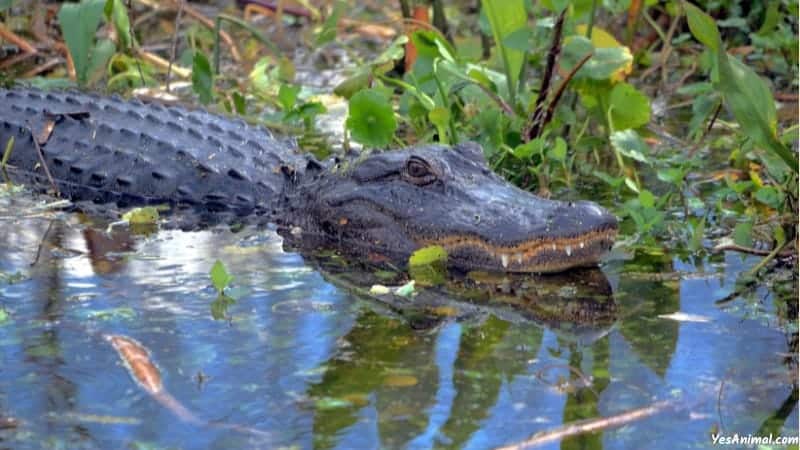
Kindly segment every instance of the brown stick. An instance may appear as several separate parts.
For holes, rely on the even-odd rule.
[[[153,53],[148,52],[139,48],[136,49],[136,54],[144,60],[159,68],[171,70],[177,75],[182,78],[189,78],[191,75],[191,70],[177,65],[172,64],[168,61]]]
[[[569,437],[622,426],[638,420],[644,419],[675,407],[675,401],[666,400],[654,403],[649,406],[628,411],[614,416],[578,421],[535,434],[528,439],[514,444],[496,448],[494,450],[520,450],[534,447]]]
[[[37,48],[31,44],[26,40],[5,27],[1,22],[0,24],[0,38],[9,42],[15,45],[20,48],[23,52],[28,53],[37,54]]]
[[[591,52],[585,55],[581,59],[573,68],[562,81],[556,90],[552,99],[548,104],[546,112],[542,121],[540,129],[543,129],[552,119],[554,111],[568,84],[580,68],[592,57],[593,53]]]
[[[182,15],[186,0],[179,0],[179,8],[176,16],[175,23],[175,31],[173,37],[171,48],[169,63],[167,70],[166,77],[166,91],[170,93],[170,87],[172,67],[176,56],[176,52],[181,22]]]
[[[58,57],[47,60],[45,63],[44,63],[37,66],[24,73],[21,78],[28,78],[33,77],[37,75],[63,63],[65,59]]]
[[[184,12],[189,16],[201,23],[204,26],[212,30],[215,30],[215,24],[213,20],[207,17],[199,11],[190,5],[186,4],[184,7]],[[231,55],[236,62],[241,62],[242,59],[237,47],[230,35],[221,29],[220,34],[221,38],[230,49]],[[140,3],[155,9],[162,7],[162,4],[153,0],[136,0]],[[173,0],[168,3],[175,5],[177,0]]]
[[[559,16],[555,24],[553,37],[544,72],[533,114],[528,125],[524,128],[523,139],[527,142],[539,136],[543,128],[542,120],[544,114],[545,100],[549,95],[550,85],[556,69],[556,63],[561,50],[561,40],[563,29],[563,25],[567,9],[565,8]]]
[[[46,161],[37,138],[37,134],[33,132],[32,128],[28,125],[26,130],[30,133],[32,141],[37,152],[39,160],[46,175],[50,183],[54,190],[56,197],[60,197],[60,192],[50,172]]]
[[[297,17],[312,18],[312,13],[304,8],[291,6],[283,6],[279,0],[278,5],[273,2],[262,0],[247,0],[243,1],[239,1],[240,6],[244,5],[245,7],[252,5],[258,6],[262,11],[266,10],[274,13],[281,9],[283,13]]]
[[[716,246],[711,249],[712,253],[719,253],[725,251],[732,251],[761,256],[766,256],[772,253],[773,249],[766,250],[743,246],[733,243],[725,243]],[[781,252],[777,255],[782,257],[789,256],[797,252],[793,249],[789,249]]]

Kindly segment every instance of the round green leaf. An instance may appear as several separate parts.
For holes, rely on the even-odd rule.
[[[349,102],[349,111],[346,123],[347,129],[351,132],[353,139],[368,146],[381,147],[388,145],[391,141],[397,126],[392,107],[386,96],[376,89],[365,89],[352,96]]]
[[[609,100],[609,110],[613,125],[614,130],[622,130],[640,127],[648,123],[650,119],[650,102],[647,96],[628,83],[619,83],[612,89]]]

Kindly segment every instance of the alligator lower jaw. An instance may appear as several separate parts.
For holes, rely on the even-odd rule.
[[[618,231],[614,228],[607,228],[569,237],[553,238],[537,238],[511,246],[496,245],[474,236],[451,236],[434,239],[424,239],[422,246],[440,245],[447,251],[450,260],[458,266],[512,272],[554,273],[577,267],[584,267],[596,265],[612,246]]]

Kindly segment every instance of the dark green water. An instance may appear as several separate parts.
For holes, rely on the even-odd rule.
[[[617,256],[602,268],[598,306],[563,281],[522,280],[528,295],[515,304],[507,284],[494,289],[491,303],[466,303],[456,297],[433,309],[443,317],[396,314],[379,302],[358,298],[298,254],[283,252],[279,237],[271,232],[161,232],[148,237],[117,237],[113,244],[103,232],[86,231],[74,215],[20,218],[0,220],[0,305],[9,315],[0,325],[0,417],[14,417],[18,426],[0,430],[1,448],[222,448],[494,448],[576,420],[611,416],[669,399],[676,407],[616,428],[548,443],[543,448],[636,449],[712,448],[711,433],[798,435],[796,375],[797,331],[795,289],[777,295],[767,285],[718,305],[714,302],[733,292],[737,275],[758,260],[731,253],[689,262],[668,255],[627,260]],[[218,426],[184,422],[136,384],[103,334],[127,335],[148,348],[169,393],[203,421],[224,422],[269,432],[269,439]],[[212,302],[217,298],[207,273],[216,258],[224,261],[242,294],[223,320],[212,319]],[[3,217],[21,208],[30,213],[29,200],[2,200]]]

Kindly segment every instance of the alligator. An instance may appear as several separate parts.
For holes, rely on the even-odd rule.
[[[192,217],[192,227],[221,223],[274,223],[287,244],[304,248],[331,249],[357,257],[376,257],[403,265],[418,248],[437,245],[447,250],[449,266],[466,271],[476,269],[505,272],[558,272],[577,267],[595,266],[612,246],[618,230],[615,216],[591,201],[566,202],[541,198],[518,188],[491,171],[480,145],[469,142],[448,146],[429,144],[382,152],[363,152],[357,156],[321,162],[297,149],[291,140],[276,137],[264,128],[205,111],[70,91],[46,91],[30,88],[0,89],[0,151],[14,138],[3,170],[12,180],[64,196],[85,207],[112,204],[124,207],[167,203],[178,217]]]

